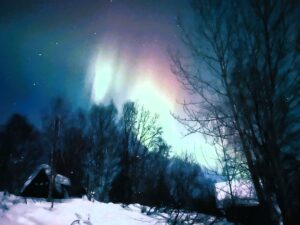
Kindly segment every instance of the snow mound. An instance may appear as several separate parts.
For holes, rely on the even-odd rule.
[[[158,216],[148,216],[141,213],[141,206],[137,205],[129,205],[129,207],[124,208],[118,204],[97,202],[97,201],[92,202],[85,199],[66,199],[54,203],[54,208],[50,210],[50,203],[42,199],[27,199],[27,205],[24,198],[19,197],[12,195],[5,195],[0,192],[0,224],[3,225],[69,225],[73,222],[73,225],[81,224],[94,225],[140,225],[144,224],[155,225],[159,225],[166,224],[164,219]]]
[[[193,218],[198,218],[198,222],[192,224],[197,225],[201,225],[215,222],[216,225],[230,225],[232,224],[223,219],[216,220],[217,218],[208,215],[182,211],[177,214],[163,211],[159,212],[152,211],[149,215],[144,213],[151,211],[149,207],[136,204],[129,205],[123,208],[121,204],[103,203],[96,201],[90,201],[85,198],[76,198],[60,200],[56,200],[54,204],[54,208],[50,209],[51,203],[47,202],[46,199],[28,198],[27,199],[6,193],[0,191],[0,225],[84,225],[165,225],[170,224],[170,218],[180,218],[186,221],[178,224],[190,224],[189,220]]]

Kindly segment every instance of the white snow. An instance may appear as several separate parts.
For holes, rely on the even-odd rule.
[[[233,180],[231,183],[232,190],[233,194],[236,198],[250,198],[254,199],[255,197],[255,190],[253,185],[251,181],[246,180],[240,181],[242,180]],[[215,183],[215,187],[217,195],[217,200],[222,200],[226,198],[226,197],[230,197],[230,190],[229,183],[227,182],[217,182],[219,183]]]
[[[231,183],[232,193],[235,200],[235,203],[240,204],[257,205],[258,203],[254,187],[251,181],[247,180],[233,180]],[[220,208],[224,208],[230,201],[228,202],[231,198],[229,182],[219,182],[215,184],[215,188],[217,200],[217,207]]]
[[[96,201],[92,202],[84,198],[76,198],[60,200],[54,203],[54,208],[50,209],[51,204],[44,199],[30,198],[25,201],[25,198],[6,194],[0,191],[0,225],[77,225],[81,224],[90,225],[168,225],[167,220],[176,216],[175,214],[159,213],[153,213],[149,215],[144,214],[140,211],[148,211],[150,207],[133,204],[123,208],[120,204],[107,203],[103,203]],[[180,212],[180,218],[200,218],[200,221],[193,224],[198,225],[202,225],[209,221],[213,221],[215,218],[209,215],[192,213]],[[232,224],[223,219],[220,219],[214,224],[219,225],[225,225]],[[180,223],[184,225],[188,223]]]
[[[125,208],[118,204],[97,202],[97,201],[92,202],[85,199],[67,199],[54,203],[54,208],[50,210],[50,203],[42,199],[27,199],[27,204],[25,203],[25,199],[21,197],[17,197],[13,195],[6,196],[0,191],[0,224],[3,225],[70,225],[73,221],[78,219],[80,223],[73,223],[76,224],[101,225],[140,225],[144,224],[155,225],[166,224],[164,219],[159,216],[155,216],[151,217],[141,213],[141,206],[136,204]]]

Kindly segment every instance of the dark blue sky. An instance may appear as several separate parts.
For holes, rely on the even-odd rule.
[[[75,106],[88,106],[90,94],[85,87],[86,74],[91,58],[96,52],[99,41],[104,37],[116,36],[130,44],[130,49],[138,48],[145,44],[159,41],[159,48],[165,49],[169,45],[177,45],[178,39],[176,35],[176,16],[188,7],[188,2],[184,0],[179,1],[169,0],[111,0],[94,1],[86,0],[63,0],[55,1],[34,0],[30,1],[2,1],[0,11],[0,121],[5,120],[12,112],[20,112],[28,116],[32,120],[39,120],[41,111],[46,107],[50,99],[56,96],[62,96]]]
[[[16,112],[24,114],[36,125],[40,125],[42,115],[49,106],[51,99],[58,96],[62,97],[74,107],[82,107],[86,109],[94,103],[114,100],[119,110],[124,102],[129,100],[141,103],[152,112],[160,114],[159,121],[164,131],[164,138],[173,148],[173,152],[180,154],[186,150],[207,149],[211,148],[201,136],[193,135],[183,138],[187,130],[171,116],[170,112],[181,113],[181,106],[177,103],[190,97],[182,89],[170,69],[170,62],[167,50],[168,46],[174,49],[183,48],[175,18],[180,14],[187,21],[192,22],[188,0],[51,0],[6,0],[1,2],[0,11],[0,124],[4,122],[11,114]],[[199,161],[204,156],[196,153]]]

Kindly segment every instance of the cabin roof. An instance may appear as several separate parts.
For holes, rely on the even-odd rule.
[[[43,170],[50,180],[51,171],[51,167],[47,164],[42,164],[36,168],[26,181],[23,186],[21,190],[21,192],[23,192],[39,173]],[[62,190],[62,185],[68,186],[72,186],[71,185],[70,179],[60,174],[56,174],[55,179],[55,187],[60,193]]]

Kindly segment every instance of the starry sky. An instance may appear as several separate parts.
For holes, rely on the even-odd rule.
[[[62,96],[75,107],[88,107],[92,104],[105,103],[113,99],[119,109],[125,101],[131,100],[137,102],[151,111],[160,115],[160,122],[164,129],[164,135],[167,142],[173,146],[173,150],[178,154],[186,150],[197,153],[197,158],[201,161],[203,154],[198,150],[211,148],[202,137],[194,136],[186,138],[182,137],[185,132],[184,128],[173,119],[170,113],[180,113],[180,106],[177,102],[189,97],[182,90],[175,77],[171,72],[167,48],[183,48],[179,37],[175,19],[179,14],[186,17],[190,16],[189,5],[187,0],[73,0],[21,0],[1,3],[0,16],[0,122],[4,121],[12,112],[20,112],[29,117],[32,122],[39,123],[41,112],[53,97]]]

